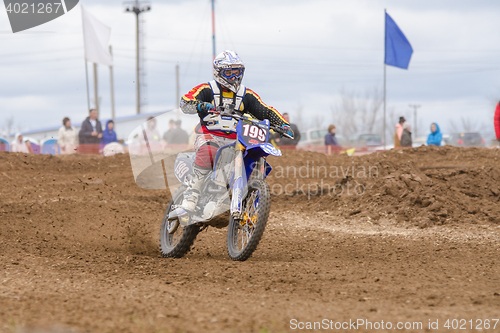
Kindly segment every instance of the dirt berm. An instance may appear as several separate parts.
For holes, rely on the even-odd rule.
[[[413,323],[410,331],[426,331],[429,321],[439,321],[438,331],[448,331],[444,326],[447,319],[467,320],[464,331],[476,332],[480,319],[482,327],[500,317],[500,271],[498,267],[500,219],[500,169],[498,165],[500,149],[464,149],[448,147],[423,147],[354,157],[285,150],[283,157],[268,159],[274,169],[268,180],[273,194],[270,218],[263,239],[253,256],[246,262],[232,262],[226,254],[225,245],[226,229],[209,228],[199,235],[191,252],[182,259],[161,258],[157,246],[160,221],[170,196],[165,190],[144,190],[135,185],[128,155],[109,157],[79,155],[49,157],[0,152],[0,332],[276,332],[301,331],[292,324],[328,320],[333,323],[361,319],[372,322]],[[350,327],[349,331],[371,331],[367,326]]]
[[[423,227],[434,225],[469,222],[475,223],[484,222],[500,223],[500,171],[499,165],[500,149],[463,149],[447,146],[438,148],[430,146],[416,149],[394,150],[386,152],[353,157],[342,155],[329,156],[310,152],[287,151],[284,158],[273,158],[269,161],[275,168],[275,173],[271,175],[269,182],[274,194],[284,193],[276,202],[291,202],[289,209],[296,208],[318,211],[333,210],[346,217],[361,216],[368,218],[376,223],[382,216],[392,218],[402,223],[408,222]]]

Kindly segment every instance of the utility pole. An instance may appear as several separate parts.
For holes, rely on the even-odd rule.
[[[176,103],[175,105],[176,109],[179,109],[180,107],[180,94],[179,75],[179,66],[177,63],[175,68],[176,80]],[[179,119],[179,110],[177,110],[177,115],[177,119]]]
[[[139,19],[139,15],[144,12],[152,10],[148,2],[134,0],[131,5],[126,7],[125,10],[127,12],[132,12],[136,14],[136,83],[137,105],[137,114],[140,114],[141,105],[140,88],[140,42],[139,33],[140,29],[139,25],[140,23]]]
[[[421,105],[417,104],[409,104],[409,107],[414,109],[414,138],[416,139],[418,137],[417,126],[417,109],[421,107]]]
[[[214,4],[215,0],[211,0],[212,8],[212,36],[213,56],[213,60],[215,59],[216,55],[215,30],[215,8]]]
[[[109,66],[110,74],[110,82],[111,102],[111,118],[115,123],[115,110],[114,91],[114,79],[113,66]],[[113,46],[109,45],[109,51],[112,57],[112,47]]]
[[[86,59],[84,59],[85,65],[86,83],[87,101],[87,110],[90,110],[90,101],[89,86],[88,71],[88,67]]]
[[[99,106],[98,87],[98,68],[96,63],[93,63],[94,81],[94,92],[95,104],[95,108],[97,112],[98,116],[100,113]]]

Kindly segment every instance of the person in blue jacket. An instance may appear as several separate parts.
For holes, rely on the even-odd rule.
[[[440,146],[441,144],[442,138],[442,134],[440,131],[440,129],[437,123],[432,123],[431,126],[431,132],[428,137],[427,140],[427,145],[433,145]]]
[[[336,128],[334,125],[330,125],[328,128],[328,132],[325,136],[325,145],[328,146],[328,145],[333,146],[339,146],[337,139],[335,136],[336,132]]]
[[[101,139],[101,148],[107,144],[114,142],[118,142],[116,133],[114,130],[114,124],[113,120],[109,120],[106,124],[106,126],[103,132],[103,135]]]

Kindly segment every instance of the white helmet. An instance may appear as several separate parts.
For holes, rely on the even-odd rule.
[[[229,50],[226,50],[215,57],[213,64],[213,72],[214,78],[219,84],[235,93],[237,92],[241,84],[245,68],[244,64],[237,54],[233,51]]]

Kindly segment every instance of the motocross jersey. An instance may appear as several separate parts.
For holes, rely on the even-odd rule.
[[[265,104],[256,93],[242,85],[236,94],[234,92],[221,89],[219,84],[212,80],[211,82],[198,85],[181,98],[180,106],[182,111],[187,114],[193,114],[198,113],[200,118],[200,122],[195,131],[199,134],[210,134],[235,139],[236,137],[236,126],[237,122],[233,118],[198,111],[197,107],[200,102],[207,102],[216,106],[234,104],[236,109],[249,114],[260,120],[268,119],[273,124],[278,126],[289,125],[277,110]]]

